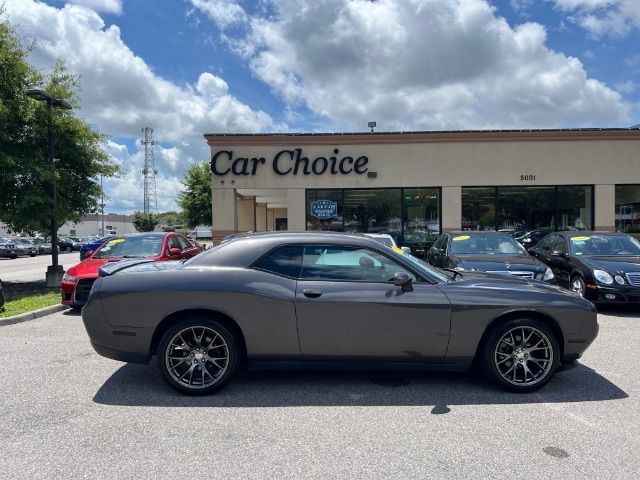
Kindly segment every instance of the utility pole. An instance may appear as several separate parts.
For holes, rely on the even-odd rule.
[[[142,129],[143,137],[140,142],[144,146],[145,154],[145,160],[144,167],[141,171],[144,178],[144,213],[157,212],[157,201],[155,176],[157,173],[154,163],[154,148],[155,142],[153,139],[153,129],[149,127],[145,127]]]

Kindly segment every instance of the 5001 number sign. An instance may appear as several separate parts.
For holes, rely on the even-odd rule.
[[[532,174],[527,174],[525,175],[521,175],[520,178],[521,181],[534,181],[536,178],[536,176]]]

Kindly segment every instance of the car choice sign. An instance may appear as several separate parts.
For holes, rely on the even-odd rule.
[[[337,203],[333,201],[327,200],[317,200],[311,203],[311,216],[321,219],[328,219],[337,217]]]

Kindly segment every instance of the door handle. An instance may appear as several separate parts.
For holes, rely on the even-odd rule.
[[[309,298],[317,298],[321,296],[323,292],[319,290],[308,289],[304,289],[303,292],[304,295]]]

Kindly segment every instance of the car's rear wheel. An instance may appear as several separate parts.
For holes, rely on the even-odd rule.
[[[584,298],[586,291],[586,286],[584,280],[579,275],[575,275],[571,280],[570,285],[570,290]]]
[[[486,376],[505,389],[516,392],[530,392],[538,389],[545,385],[552,377],[559,366],[560,352],[558,341],[554,333],[542,322],[532,319],[513,319],[495,327],[489,333],[481,349],[481,362]]]
[[[66,252],[72,252],[73,249],[71,248],[73,247],[67,246],[65,249]]]
[[[194,395],[205,395],[216,391],[229,381],[237,368],[239,356],[238,343],[232,333],[222,324],[205,316],[194,316],[194,317],[180,321],[165,332],[160,341],[158,351],[160,367],[163,377],[171,387],[183,393]]]

